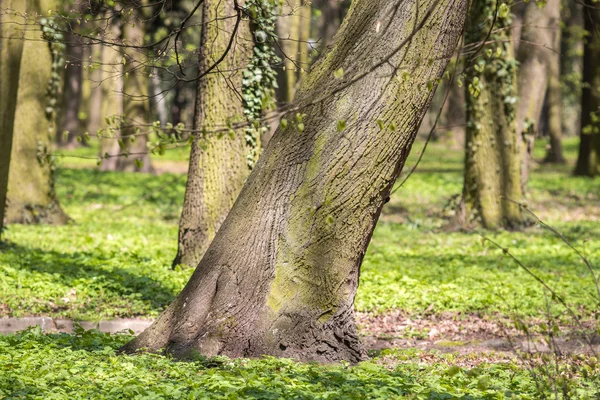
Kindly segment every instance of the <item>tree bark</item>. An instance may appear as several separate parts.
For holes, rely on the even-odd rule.
[[[223,128],[229,122],[243,121],[243,104],[234,88],[242,88],[242,72],[247,65],[252,51],[251,38],[248,21],[241,21],[235,44],[225,60],[217,68],[219,72],[208,75],[198,82],[194,124],[195,130],[207,132],[195,137],[191,151],[187,185],[179,228],[178,252],[172,265],[197,266],[235,201],[250,171],[247,162],[248,149],[246,147],[243,129],[233,130],[226,135],[213,133],[219,128]],[[203,20],[208,21],[219,21],[208,23],[202,33],[201,52],[199,59],[199,71],[204,71],[214,64],[227,47],[236,22],[235,16],[221,21],[216,17],[226,15],[231,16],[234,9],[232,0],[225,1],[205,0],[203,7]],[[220,71],[237,71],[227,73],[227,80]]]
[[[75,35],[67,33],[66,38],[66,59],[67,61],[64,78],[63,97],[63,111],[61,117],[61,127],[57,133],[57,141],[60,145],[68,147],[74,147],[77,143],[77,138],[80,133],[80,127],[79,112],[82,93],[83,57],[83,46],[79,38]],[[64,132],[69,132],[65,139]]]
[[[290,0],[284,4],[282,15],[277,22],[277,31],[280,41],[281,56],[283,60],[284,74],[279,74],[282,82],[279,84],[280,90],[280,96],[285,103],[293,103],[296,89],[299,61],[299,46],[301,23],[300,18],[301,0]]]
[[[24,32],[15,24],[11,24],[19,17],[3,12],[0,16],[0,237],[3,230],[6,208],[9,171],[14,133],[14,128],[22,53]],[[13,10],[22,15],[26,12],[25,3],[19,0],[0,0],[0,10]]]
[[[491,25],[494,20],[495,4],[492,0],[472,3],[466,37],[466,45],[477,46],[486,39],[494,43],[483,48],[466,64],[481,67],[480,72],[473,68],[468,69],[468,85],[466,89],[467,107],[466,148],[463,198],[457,213],[458,222],[468,226],[476,215],[486,229],[508,228],[517,228],[522,224],[523,220],[519,206],[509,200],[518,201],[522,200],[520,143],[515,116],[516,90],[516,67],[509,27],[511,23],[509,15],[503,18],[497,16],[493,30]],[[492,32],[488,39],[488,32]]]
[[[26,30],[21,62],[13,138],[8,187],[8,206],[6,217],[7,223],[36,223],[65,224],[69,219],[60,206],[55,194],[54,187],[53,167],[50,162],[39,163],[37,158],[41,146],[49,148],[55,137],[55,122],[54,113],[47,115],[48,99],[46,93],[52,74],[52,65],[53,61],[49,43],[41,39],[41,26],[28,25]],[[43,10],[56,9],[56,3],[52,1],[38,1],[27,2],[27,15],[39,17]]]
[[[116,170],[123,171],[150,173],[154,171],[151,163],[150,154],[147,147],[149,126],[151,120],[150,116],[148,82],[148,72],[144,65],[145,60],[139,60],[146,55],[133,47],[123,47],[122,56],[125,60],[123,82],[123,102],[124,126],[121,130],[122,141],[119,151],[123,156],[117,158]],[[128,5],[133,11],[131,20],[124,21],[122,25],[122,35],[124,43],[128,45],[139,46],[144,45],[145,29],[144,17],[142,13],[144,4],[141,0],[129,0]]]
[[[517,58],[520,64],[518,71],[518,84],[519,104],[517,110],[517,132],[523,137],[522,152],[522,164],[521,169],[523,187],[527,184],[532,157],[533,147],[548,86],[552,63],[556,61],[554,55],[560,54],[560,0],[548,0],[543,8],[540,8],[536,2],[532,1],[526,5],[524,17],[519,50]]]
[[[586,0],[584,9],[585,29],[589,34],[586,39],[584,52],[583,78],[581,123],[579,153],[574,173],[578,176],[594,176],[600,173],[600,11],[597,4],[592,0]]]
[[[120,148],[118,140],[121,135],[121,118],[123,114],[123,66],[122,61],[123,55],[116,49],[108,45],[102,45],[102,76],[101,85],[102,93],[101,97],[102,101],[102,115],[105,120],[101,122],[102,126],[101,130],[102,136],[99,156],[104,158],[99,170],[106,171],[113,171],[117,170],[118,158],[114,156],[120,154]],[[121,28],[113,21],[106,29],[104,33],[104,40],[111,40],[116,41],[120,40],[121,34]]]
[[[562,34],[562,30],[560,26],[560,3],[556,7],[556,15],[557,21],[555,26],[556,32],[554,39],[553,48],[557,51],[550,54],[548,70],[549,78],[546,98],[548,110],[548,128],[549,144],[544,163],[562,164],[566,162],[563,154],[562,145],[562,131],[563,113],[561,79],[561,70],[560,66]],[[550,6],[551,3],[547,3],[546,7]]]
[[[353,307],[361,263],[380,212],[405,161],[433,93],[429,87],[441,76],[461,35],[467,8],[467,0],[418,0],[395,2],[354,0],[334,48],[312,68],[297,93],[299,111],[288,114],[253,170],[234,206],[184,290],[152,326],[126,346],[124,352],[147,347],[151,352],[163,349],[180,358],[197,351],[206,356],[221,354],[232,357],[270,355],[326,362],[345,360],[357,361],[365,357],[356,329]],[[345,71],[343,78],[334,79],[334,71]],[[410,80],[397,79],[403,71],[410,75]],[[377,20],[387,29],[376,32]]]

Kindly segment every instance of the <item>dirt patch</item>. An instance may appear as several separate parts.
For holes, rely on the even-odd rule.
[[[516,329],[510,319],[499,317],[493,320],[473,315],[466,315],[447,313],[443,314],[417,317],[408,315],[400,311],[393,311],[383,314],[357,313],[357,319],[365,347],[372,352],[395,348],[415,348],[421,350],[437,350],[443,353],[456,353],[462,355],[477,354],[482,355],[491,360],[513,359],[519,352],[539,353],[557,352],[563,354],[600,354],[600,337],[595,332],[593,320],[583,323],[585,335],[580,330],[570,326],[560,326],[554,337],[537,333],[526,334]],[[532,320],[528,322],[532,326],[540,326],[542,321]]]

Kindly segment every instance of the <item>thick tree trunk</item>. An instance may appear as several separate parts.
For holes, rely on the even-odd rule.
[[[6,217],[7,223],[38,223],[63,224],[69,220],[58,203],[54,189],[53,166],[47,162],[40,164],[37,159],[40,147],[49,147],[55,138],[55,127],[54,114],[48,116],[46,110],[48,103],[47,90],[52,74],[52,55],[48,42],[40,39],[41,27],[29,25],[26,30],[19,77],[19,83],[10,166],[8,190],[8,206]],[[52,1],[27,1],[27,14],[40,16],[43,10],[56,9],[56,3]]]
[[[66,57],[67,63],[66,65],[63,92],[63,111],[61,117],[61,121],[60,128],[57,132],[57,140],[62,146],[73,147],[77,144],[77,138],[80,134],[80,123],[79,116],[80,102],[82,95],[83,53],[83,46],[79,38],[72,34],[67,34],[66,46],[67,44]],[[68,132],[65,138],[64,132]]]
[[[557,51],[550,54],[548,70],[549,78],[546,99],[548,110],[548,128],[549,144],[544,163],[562,164],[566,162],[562,149],[562,129],[563,117],[562,104],[561,71],[560,67],[562,32],[560,25],[560,5],[558,5],[558,20],[555,27],[556,31],[553,48]],[[550,6],[549,2],[546,7]]]
[[[196,351],[208,356],[221,354],[233,357],[271,355],[327,362],[343,360],[358,361],[365,356],[356,329],[353,306],[362,260],[381,210],[407,157],[419,126],[434,93],[428,87],[441,76],[461,35],[467,8],[467,0],[422,0],[395,2],[355,0],[342,26],[335,47],[316,64],[303,82],[297,95],[300,111],[287,116],[256,165],[229,215],[184,290],[152,326],[124,348],[126,352],[142,348],[166,351],[181,358]],[[403,71],[410,75],[408,82],[397,78]],[[343,78],[334,79],[334,71],[345,71]],[[387,28],[377,31],[377,21]]]
[[[19,78],[23,48],[23,39],[24,33],[18,24],[13,24],[18,18],[11,14],[1,12],[0,17],[0,237],[3,229],[6,210],[7,194],[9,175],[9,169],[11,157],[14,133],[15,115],[19,82]],[[11,9],[22,15],[26,12],[25,3],[19,0],[0,0],[0,9],[4,10]]]
[[[482,68],[469,68],[468,73],[468,85],[466,90],[467,112],[465,176],[462,202],[456,214],[459,222],[467,226],[476,214],[484,227],[490,229],[503,228],[515,228],[521,225],[523,220],[520,208],[509,200],[518,201],[522,200],[520,143],[515,116],[516,90],[516,65],[508,27],[511,23],[509,16],[502,18],[498,16],[494,30],[489,39],[493,44],[484,47],[475,59],[467,60],[467,65],[478,65]],[[493,1],[487,0],[473,3],[471,8],[466,39],[466,45],[478,46],[481,41],[486,40],[493,20],[490,11],[496,9]]]
[[[235,45],[227,58],[217,67],[219,71],[237,71],[237,73],[228,72],[228,80],[224,79],[221,73],[211,74],[198,81],[194,126],[197,131],[207,131],[206,135],[197,135],[192,146],[185,197],[179,228],[178,252],[173,262],[174,266],[179,264],[193,267],[197,266],[235,201],[250,171],[247,162],[248,149],[246,148],[243,129],[225,135],[213,133],[216,129],[225,127],[228,122],[243,121],[243,105],[234,88],[242,88],[242,71],[248,64],[252,48],[248,23],[244,20],[239,27]],[[205,0],[203,7],[203,20],[208,21],[219,21],[207,24],[202,34],[201,53],[199,59],[199,71],[203,71],[212,66],[226,49],[236,21],[234,17],[218,20],[217,16],[230,15],[234,12],[232,0],[225,1]]]
[[[583,77],[581,124],[579,154],[574,174],[578,176],[593,176],[600,173],[600,11],[597,4],[592,0],[586,0],[584,9],[585,29],[589,34],[585,45],[584,54]]]
[[[125,47],[122,56],[126,61],[124,68],[123,85],[123,100],[124,126],[121,130],[122,141],[120,152],[127,155],[117,158],[116,170],[122,171],[152,173],[153,169],[147,145],[148,141],[148,135],[135,132],[146,133],[151,120],[150,115],[148,92],[147,70],[144,66],[145,60],[139,60],[146,55],[131,47]],[[128,5],[132,7],[134,19],[122,23],[122,36],[125,44],[136,46],[143,46],[145,34],[145,24],[142,12],[143,5],[141,1],[130,1]]]
[[[518,86],[519,104],[517,110],[517,132],[522,135],[523,140],[522,149],[522,185],[526,185],[528,180],[535,137],[538,132],[538,126],[549,81],[551,65],[555,60],[553,56],[560,53],[560,0],[548,0],[543,8],[540,8],[536,2],[532,1],[527,4],[523,20],[523,26],[521,34],[521,41],[517,58],[520,63],[518,73]]]

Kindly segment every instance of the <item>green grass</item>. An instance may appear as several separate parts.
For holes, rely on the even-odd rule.
[[[0,397],[7,399],[97,399],[101,398],[146,399],[230,399],[246,398],[267,399],[392,399],[396,398],[437,399],[463,398],[468,399],[538,399],[541,392],[528,370],[513,363],[482,363],[473,368],[459,366],[465,362],[452,355],[435,356],[435,363],[430,365],[432,355],[413,350],[404,351],[392,350],[383,352],[369,361],[356,366],[303,364],[284,359],[269,358],[231,360],[223,357],[208,359],[199,356],[187,362],[178,362],[163,356],[151,354],[138,354],[134,356],[117,355],[115,351],[131,337],[122,335],[109,336],[95,331],[79,332],[75,335],[44,335],[34,329],[0,338]],[[564,380],[575,398],[592,398],[598,392],[591,384]]]
[[[63,206],[75,222],[61,227],[11,225],[5,235],[9,242],[0,252],[0,317],[38,315],[66,317],[81,320],[93,320],[120,317],[154,317],[174,298],[192,272],[171,270],[170,265],[176,251],[177,223],[185,186],[185,176],[168,174],[156,176],[125,173],[105,173],[87,169],[60,169],[57,178],[57,190]],[[356,304],[357,310],[375,312],[397,309],[413,314],[432,313],[476,313],[485,317],[513,314],[528,317],[539,316],[546,307],[547,295],[539,284],[522,269],[475,233],[446,232],[442,229],[449,199],[460,192],[462,183],[462,152],[449,150],[435,143],[428,150],[418,170],[392,198],[375,232],[364,262]],[[600,225],[599,221],[600,181],[570,177],[568,167],[542,167],[531,176],[529,204],[587,255],[596,267],[600,258]],[[576,309],[588,314],[598,309],[591,276],[584,264],[558,237],[539,227],[532,227],[522,232],[485,233],[509,250],[564,297]],[[574,140],[565,144],[571,160],[575,153]],[[406,169],[415,161],[418,143]]]

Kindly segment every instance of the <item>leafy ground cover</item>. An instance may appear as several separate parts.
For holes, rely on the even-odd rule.
[[[198,357],[187,362],[177,362],[161,355],[139,354],[134,356],[118,355],[115,351],[131,337],[126,335],[105,335],[95,331],[79,332],[75,335],[44,335],[34,329],[16,335],[0,337],[0,397],[8,399],[85,399],[96,398],[157,399],[229,399],[246,398],[269,399],[291,398],[298,399],[389,399],[397,398],[434,399],[464,398],[469,399],[537,399],[544,390],[531,372],[514,361],[499,363],[473,362],[473,358],[450,355],[432,355],[413,350],[409,351],[390,350],[382,352],[369,361],[354,366],[303,364],[284,359],[266,358],[258,360],[217,358],[209,359]],[[565,380],[564,384],[572,395],[579,398],[592,397],[599,392],[589,383]]]
[[[44,335],[35,328],[15,335],[0,336],[0,398],[175,398],[274,398],[339,399],[387,398],[446,399],[453,398],[538,399],[555,384],[565,388],[573,398],[598,398],[598,363],[593,357],[564,362],[562,372],[549,374],[509,354],[447,354],[411,349],[389,349],[373,352],[371,360],[356,366],[303,364],[281,359],[239,360],[198,358],[181,363],[159,355],[141,354],[126,357],[115,352],[131,336],[78,331],[72,335]],[[156,176],[105,172],[84,168],[83,158],[73,164],[64,163],[57,175],[57,189],[62,205],[75,222],[61,227],[11,225],[6,232],[7,243],[0,248],[0,317],[39,315],[87,320],[127,317],[153,318],[171,301],[185,283],[192,271],[170,269],[176,249],[177,223],[185,186],[185,175],[165,173]],[[391,197],[366,255],[356,304],[364,334],[379,338],[390,334],[414,347],[414,340],[433,336],[443,347],[460,346],[465,336],[445,334],[451,331],[481,329],[482,320],[495,336],[494,322],[513,315],[535,321],[550,308],[553,316],[564,317],[564,312],[538,282],[489,242],[483,244],[479,233],[447,230],[453,199],[462,186],[462,153],[436,144],[430,147],[416,173]],[[597,266],[600,258],[600,181],[569,177],[569,166],[543,167],[536,168],[530,183],[529,207],[558,230]],[[520,232],[482,232],[527,265],[583,316],[592,318],[599,305],[590,271],[559,237],[537,225]],[[576,151],[574,140],[565,143],[571,161]],[[167,170],[185,170],[185,160],[166,160],[179,166]],[[415,163],[415,153],[406,166]],[[386,348],[397,342],[383,342]]]
[[[171,270],[170,265],[176,250],[177,221],[185,186],[185,176],[180,174],[143,175],[127,173],[104,173],[93,169],[61,168],[57,177],[57,189],[62,205],[75,222],[63,227],[11,225],[6,232],[8,243],[0,253],[0,316],[19,316],[40,315],[86,320],[120,317],[155,317],[175,296],[189,277],[191,271]],[[462,153],[434,144],[428,150],[416,173],[392,197],[376,230],[364,262],[356,304],[358,311],[382,313],[396,309],[412,314],[461,313],[493,318],[497,315],[535,316],[546,308],[547,294],[534,278],[474,232],[445,232],[444,225],[452,209],[446,205],[461,189]],[[570,177],[568,166],[548,168],[543,165],[533,173],[529,206],[561,232],[597,266],[600,256],[600,181]],[[533,226],[522,232],[484,233],[516,256],[535,273],[546,281],[576,309],[588,315],[598,309],[598,301],[590,272],[576,254],[555,235],[539,226]],[[567,142],[566,148],[572,160],[575,153],[574,142]],[[406,165],[413,165],[416,153]]]

